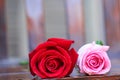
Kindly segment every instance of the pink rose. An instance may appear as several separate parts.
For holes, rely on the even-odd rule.
[[[81,73],[85,73],[89,75],[90,75],[105,74],[110,71],[111,65],[110,59],[109,58],[106,52],[107,50],[108,52],[109,46],[99,45],[94,42],[92,43],[90,43],[85,45],[78,50],[79,58],[78,56],[77,65],[79,66],[80,70]]]

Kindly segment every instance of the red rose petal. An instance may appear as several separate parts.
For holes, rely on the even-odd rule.
[[[71,70],[69,71],[68,76],[73,70],[73,69],[75,66],[78,56],[78,55],[74,49],[72,48],[70,51],[70,55],[72,62]]]
[[[70,56],[67,51],[62,48],[58,46],[55,47],[60,51],[60,52],[63,56],[64,55],[67,60],[66,65],[64,69],[64,71],[60,76],[60,77],[64,77],[68,75],[69,73],[70,70],[71,72],[72,61]]]
[[[70,47],[73,42],[74,44],[74,41],[72,40],[63,39],[59,38],[49,38],[48,41],[53,41],[57,43],[57,44],[63,48],[68,50]]]
[[[63,66],[63,62],[57,57],[55,56],[51,56],[46,60],[46,64],[45,62],[46,66],[45,64],[46,67],[48,70],[49,71],[52,73],[56,72],[57,69],[61,66]],[[51,57],[51,58],[50,59],[50,57]]]
[[[45,42],[37,46],[38,47],[34,50],[39,50],[45,48],[54,46],[58,45],[54,42],[52,41],[47,42],[49,41]]]
[[[30,65],[32,57],[33,57],[36,52],[34,49],[29,55],[29,61],[30,71],[33,76],[35,76],[35,74],[31,68],[31,65]]]
[[[67,60],[65,60],[67,59],[58,52],[54,50],[49,50],[47,51],[43,54],[44,58],[43,57],[41,61],[38,62],[40,62],[39,65],[39,70],[43,73],[48,77],[51,78],[58,77],[62,74],[64,70],[64,66],[67,66],[65,65]],[[63,60],[63,64],[58,64],[62,66],[57,69],[59,70],[55,70],[57,71],[53,73],[48,71],[47,70],[45,66],[46,61],[51,57],[55,57],[57,60],[57,58],[61,60],[62,62]],[[42,56],[41,55],[41,57],[42,57]],[[48,59],[45,59],[46,58]],[[60,61],[60,63],[61,63],[61,62]]]
[[[48,60],[46,63],[46,67],[49,71],[53,73],[53,71],[54,73],[59,65],[59,61],[58,63],[57,61],[53,59],[54,60]]]
[[[33,50],[29,55],[30,60],[38,51],[44,48],[55,46],[57,45],[55,42],[51,41],[47,42],[45,42],[41,44],[38,45],[35,50]]]
[[[37,48],[30,53],[29,54],[29,63],[32,63],[31,62],[31,60],[34,56],[35,55],[38,53],[38,55],[38,57],[40,53],[42,53],[41,51],[39,54],[38,52],[39,50],[43,51],[40,49],[48,48],[46,47],[56,46],[57,44],[55,42],[51,41],[47,42],[45,42],[37,46]],[[33,76],[35,76],[35,74],[31,68],[31,65],[29,64],[30,68],[30,71]]]
[[[54,72],[53,73],[49,72],[44,68],[46,67],[41,65],[45,63],[44,58],[39,65],[40,70],[48,77],[46,78],[61,78],[59,76],[61,75],[64,69],[64,65],[62,66]]]
[[[32,58],[31,60],[30,58],[30,68],[31,72],[33,75],[34,77],[34,74],[38,74],[37,75],[42,77],[43,78],[47,77],[42,73],[39,72],[41,71],[39,71],[37,63],[38,63],[38,59],[41,53],[42,55],[44,51],[45,53],[46,49],[42,49],[38,51]]]

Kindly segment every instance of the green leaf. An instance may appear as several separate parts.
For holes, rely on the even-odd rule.
[[[103,45],[103,42],[101,40],[97,40],[96,43],[96,44],[101,45]]]
[[[28,65],[28,61],[22,61],[18,63],[21,65]]]

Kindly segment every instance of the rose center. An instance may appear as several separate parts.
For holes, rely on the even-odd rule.
[[[87,58],[87,63],[86,64],[91,68],[98,68],[102,62],[102,60],[100,56],[96,54],[92,55],[89,55]]]
[[[54,60],[51,60],[47,62],[47,66],[52,69],[53,69],[57,68],[58,64],[58,62]]]
[[[62,60],[56,59],[51,59],[47,61],[46,62],[46,67],[48,71],[53,72],[54,72],[62,66],[64,64],[60,61]]]
[[[94,59],[90,60],[90,62],[89,62],[91,66],[96,67],[100,66],[99,65],[98,66],[99,62],[98,58],[92,58]]]

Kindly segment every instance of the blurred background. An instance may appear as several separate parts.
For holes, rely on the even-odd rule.
[[[0,67],[5,65],[5,66],[17,64],[22,61],[27,61],[29,52],[33,50],[38,44],[43,42],[47,40],[48,38],[53,37],[58,37],[62,38],[71,39],[75,41],[75,44],[73,45],[77,51],[83,44],[97,40],[102,40],[104,44],[109,45],[110,47],[110,51],[109,49],[108,53],[111,59],[115,59],[120,58],[120,0],[0,0]],[[113,60],[114,63],[118,60]]]

